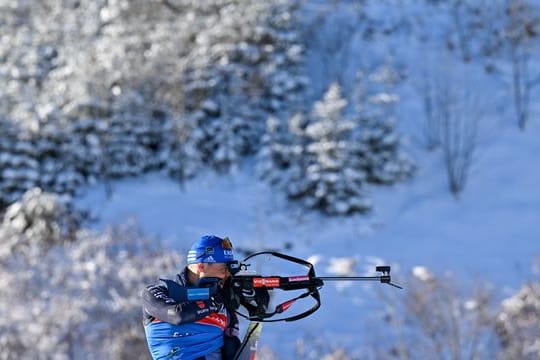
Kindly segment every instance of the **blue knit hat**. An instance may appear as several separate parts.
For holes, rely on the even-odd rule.
[[[191,248],[188,253],[187,260],[187,264],[204,263],[226,263],[234,260],[233,250],[232,245],[228,237],[222,238],[212,235],[203,236],[191,246]]]

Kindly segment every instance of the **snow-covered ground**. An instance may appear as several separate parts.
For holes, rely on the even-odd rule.
[[[400,126],[410,141],[408,145],[418,165],[418,172],[412,180],[397,186],[372,188],[370,193],[374,203],[374,212],[367,216],[357,216],[345,219],[324,217],[316,213],[304,214],[285,204],[280,195],[254,177],[253,170],[250,165],[229,176],[204,174],[186,183],[184,187],[158,174],[113,183],[113,195],[109,200],[102,185],[88,188],[78,204],[92,209],[99,217],[96,228],[135,219],[147,234],[159,238],[170,248],[183,252],[202,234],[229,235],[236,248],[252,251],[269,248],[280,250],[299,257],[316,259],[318,275],[330,275],[340,271],[335,265],[339,258],[353,259],[353,274],[369,274],[374,264],[393,264],[393,275],[398,279],[409,273],[414,266],[425,266],[439,274],[449,272],[465,282],[473,281],[490,282],[501,289],[501,295],[509,294],[524,282],[539,277],[531,269],[532,260],[540,256],[540,163],[538,159],[540,152],[540,108],[533,103],[531,120],[526,131],[520,131],[512,118],[512,108],[493,108],[482,124],[479,141],[469,181],[464,192],[457,199],[449,193],[444,169],[439,153],[422,151],[418,143],[418,109],[404,98],[401,105]],[[323,307],[310,318],[294,323],[266,325],[261,343],[290,358],[299,334],[315,339],[338,339],[339,343],[352,347],[367,331],[362,309],[378,309],[370,290],[375,284],[362,284],[339,289],[329,285],[322,289]],[[311,49],[308,69],[314,82],[324,81],[332,74],[319,71],[328,59],[317,59],[317,49]],[[421,60],[414,47],[402,48],[401,58]],[[315,18],[323,2],[313,2],[316,6],[307,9],[306,18]],[[357,60],[360,49],[352,47],[348,52]],[[411,95],[413,86],[402,89],[402,96]],[[326,89],[322,87],[313,90],[315,96]],[[355,69],[350,60],[346,64],[346,69]],[[378,47],[370,50],[383,53],[385,49]],[[384,291],[399,291],[388,286]],[[493,86],[487,81],[483,86]]]

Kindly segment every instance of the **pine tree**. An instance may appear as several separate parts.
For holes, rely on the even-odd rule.
[[[378,118],[364,118],[359,120],[360,125],[359,130],[355,136],[351,148],[351,155],[357,158],[366,175],[366,182],[373,184],[390,185],[408,178],[414,173],[414,164],[411,158],[401,151],[401,142],[400,137],[396,134],[396,130],[394,124],[391,120],[385,120]]]
[[[170,132],[171,140],[171,145],[168,153],[164,152],[165,167],[165,171],[169,176],[182,184],[188,179],[194,176],[203,166],[200,153],[192,142],[186,141],[191,133],[193,125],[193,120],[189,117],[178,117],[172,120],[172,131]]]
[[[307,116],[301,113],[296,113],[288,120],[288,131],[292,137],[290,142],[285,143],[282,152],[284,153],[283,156],[289,159],[288,167],[284,173],[284,178],[283,183],[287,197],[291,199],[301,199],[308,194],[310,184],[306,176],[306,170],[309,165],[311,160],[307,154],[307,148],[310,143],[310,138],[306,135],[306,130],[309,121]]]
[[[371,205],[365,194],[365,182],[366,176],[362,167],[352,159],[349,152],[351,137],[355,123],[349,121],[345,115],[347,101],[342,97],[339,85],[332,84],[323,99],[314,104],[312,113],[309,118],[299,113],[291,117],[287,129],[276,119],[270,119],[268,130],[261,155],[260,176],[283,190],[289,199],[299,201],[308,208],[317,209],[332,215],[342,215],[368,211]]]
[[[159,164],[156,164],[159,158],[153,151],[159,152],[160,147],[159,134],[161,129],[163,118],[152,118],[145,105],[144,98],[138,93],[133,91],[115,99],[113,103],[113,115],[109,120],[108,129],[104,137],[105,170],[108,177],[119,178],[139,175],[152,168],[160,168]],[[153,125],[157,129],[152,129]]]
[[[239,156],[236,144],[241,142],[241,138],[235,136],[233,119],[229,118],[220,111],[220,107],[213,101],[207,100],[200,111],[194,112],[191,116],[195,125],[187,141],[186,146],[194,148],[199,154],[202,163],[219,171],[225,172],[235,165]]]
[[[355,96],[355,115],[356,129],[353,134],[353,139],[350,150],[353,157],[363,169],[368,183],[390,185],[411,177],[415,170],[414,162],[402,149],[402,139],[398,135],[395,126],[394,105],[400,99],[392,91],[393,86],[400,81],[399,76],[392,67],[386,65],[381,67],[366,79],[363,74],[359,73]]]
[[[266,126],[266,130],[261,142],[261,149],[258,154],[257,169],[257,173],[260,178],[275,186],[282,186],[286,180],[284,174],[290,167],[292,159],[289,155],[292,142],[292,137],[283,121],[276,117],[270,116],[267,121]]]
[[[306,129],[306,133],[310,140],[307,150],[307,154],[311,160],[306,170],[306,176],[309,183],[310,193],[304,200],[308,207],[321,209],[330,214],[337,214],[342,215],[357,212],[363,212],[370,209],[370,203],[366,198],[364,187],[365,175],[362,169],[352,167],[348,151],[350,147],[350,136],[355,124],[344,117],[347,102],[341,95],[341,90],[338,84],[332,84],[321,101],[315,103],[313,110],[313,118]]]
[[[84,178],[75,168],[74,156],[70,150],[69,136],[66,129],[59,124],[58,118],[56,118],[57,112],[51,111],[41,122],[38,132],[34,135],[34,139],[39,167],[39,180],[38,185],[43,191],[64,194],[74,195],[84,182]]]
[[[68,131],[70,138],[70,152],[73,156],[74,168],[87,182],[92,183],[103,178],[105,162],[105,137],[108,130],[108,119],[111,115],[112,111],[109,105],[103,102],[97,101],[84,101],[73,104],[70,108],[66,110],[70,120],[68,127]]]
[[[276,1],[272,9],[271,14],[263,24],[257,28],[257,32],[252,42],[262,45],[262,58],[266,60],[258,63],[255,71],[257,82],[262,88],[258,91],[263,95],[256,98],[260,100],[259,106],[272,114],[303,110],[304,105],[304,91],[307,84],[307,79],[301,75],[301,68],[304,62],[305,48],[299,30],[298,8],[300,4],[296,1]]]
[[[146,111],[144,112],[143,127],[138,132],[141,143],[150,157],[144,169],[145,172],[163,169],[166,165],[172,147],[175,140],[173,132],[174,126],[170,111],[163,107],[159,106],[145,106]]]
[[[37,185],[39,180],[39,165],[35,147],[30,136],[24,131],[11,122],[7,117],[0,116],[0,209],[17,200],[22,196],[25,191]]]

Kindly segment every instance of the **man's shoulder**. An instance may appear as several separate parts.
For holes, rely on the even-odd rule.
[[[170,284],[174,283],[175,285],[179,285],[183,287],[188,286],[187,276],[187,272],[185,268],[184,270],[174,276],[175,277],[169,278],[159,278],[159,284],[162,286],[166,286],[167,288]]]
[[[163,278],[157,278],[155,284],[147,285],[143,291],[143,294],[146,293],[148,294],[150,298],[168,302],[170,299],[174,300],[177,293],[182,291],[186,286],[186,275],[185,270],[180,273],[176,275],[173,279]]]
[[[148,288],[158,286],[164,287],[166,288],[168,283],[172,281],[182,286],[187,286],[188,282],[187,281],[187,270],[186,268],[174,276],[170,277],[157,277],[154,282],[155,283],[149,284],[145,287]]]

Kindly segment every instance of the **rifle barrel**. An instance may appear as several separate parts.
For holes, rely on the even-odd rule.
[[[329,277],[316,277],[324,281],[356,281],[377,280],[381,280],[382,276],[333,276]]]
[[[323,281],[379,281],[400,289],[404,289],[398,285],[391,282],[391,277],[388,275],[383,275],[379,276],[350,276],[352,277],[345,276],[323,277],[316,277]]]

